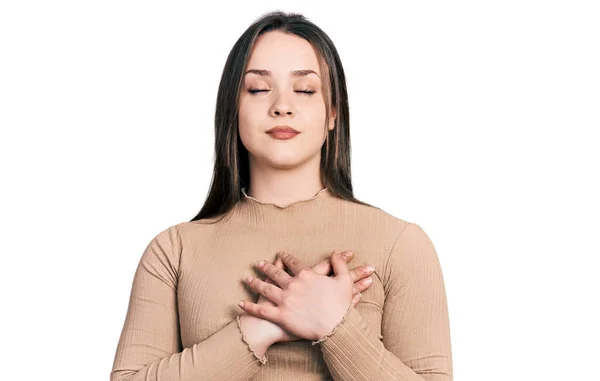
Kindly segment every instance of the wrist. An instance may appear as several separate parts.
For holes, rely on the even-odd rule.
[[[245,315],[240,316],[240,327],[249,345],[259,356],[263,356],[271,345],[277,342],[277,338],[271,326],[273,323],[251,315],[243,314]]]
[[[317,337],[313,339],[313,345],[323,341],[333,334],[336,330],[345,320],[353,307],[351,303],[345,312],[342,317],[336,320],[334,324],[330,323],[324,326],[325,327],[316,334]]]

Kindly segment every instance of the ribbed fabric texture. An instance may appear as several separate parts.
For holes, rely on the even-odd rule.
[[[313,197],[284,206],[262,202],[242,192],[242,198],[227,217],[180,223],[162,230],[150,241],[142,255],[133,280],[128,309],[114,359],[110,380],[180,381],[235,380],[346,380],[411,380],[452,381],[452,360],[447,300],[439,259],[431,240],[419,225],[393,216],[380,209],[336,198],[326,187]],[[265,277],[255,266],[261,259],[274,262],[278,251],[287,251],[311,267],[331,254],[334,249],[354,251],[349,268],[369,263],[375,267],[372,285],[331,336],[314,346],[309,340],[273,344],[267,351],[265,364],[257,358],[244,340],[236,318],[244,312],[236,305],[239,300],[257,300],[259,296],[242,282],[246,275]]]

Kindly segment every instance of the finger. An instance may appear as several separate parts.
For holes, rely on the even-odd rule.
[[[282,260],[286,267],[291,271],[293,275],[297,275],[302,270],[312,270],[305,265],[299,260],[291,254],[286,252],[279,252],[278,255]]]
[[[283,269],[284,269],[284,265],[283,262],[279,256],[277,256],[275,263],[274,263],[276,267]]]
[[[313,271],[320,275],[329,275],[332,269],[329,258],[325,259],[314,266],[312,268]]]
[[[320,262],[316,265],[312,267],[313,271],[321,275],[328,275],[331,273],[332,269],[330,258],[327,258]],[[343,251],[342,253],[342,257],[347,263],[351,261],[353,254],[351,251]],[[337,253],[337,250],[332,251]]]
[[[334,272],[336,278],[340,279],[344,277],[350,277],[350,273],[346,263],[342,258],[340,254],[334,252],[331,257],[331,261]]]
[[[364,265],[356,267],[354,269],[350,270],[350,274],[353,282],[355,282],[364,278],[371,275],[374,271],[374,267],[370,265]]]
[[[246,277],[246,283],[254,290],[258,293],[277,305],[281,304],[283,298],[283,294],[282,289],[273,284],[267,283],[257,278],[250,276]]]
[[[251,302],[245,301],[240,301],[237,305],[241,308],[246,312],[254,316],[262,318],[278,324],[279,316],[279,307],[275,306],[261,305]]]
[[[282,288],[290,281],[292,277],[283,269],[279,268],[268,262],[264,261],[260,261],[258,265],[261,270],[271,279],[273,280],[275,284]]]
[[[372,284],[372,279],[370,276],[369,278],[365,278],[355,283],[354,284],[353,293],[366,291]]]
[[[362,295],[359,293],[353,295],[352,303],[352,307],[356,307],[356,306],[360,301]]]
[[[274,264],[277,268],[284,269],[284,265],[280,258],[277,258]],[[267,276],[264,280],[264,282],[271,284],[275,284],[276,283]]]

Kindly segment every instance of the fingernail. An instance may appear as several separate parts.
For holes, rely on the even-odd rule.
[[[252,276],[247,276],[246,280],[248,281],[246,282],[252,282],[253,278]]]
[[[346,251],[341,254],[346,257],[350,257],[354,254],[350,251]]]
[[[371,284],[372,282],[372,278],[367,278],[363,281],[367,284]]]
[[[258,264],[259,267],[263,267],[265,263],[265,261],[261,260]]]
[[[366,267],[366,271],[369,272],[373,272],[375,270],[374,267],[375,266],[370,265]]]
[[[242,308],[244,307],[244,303],[245,302],[241,301],[239,303],[238,301],[238,306]]]

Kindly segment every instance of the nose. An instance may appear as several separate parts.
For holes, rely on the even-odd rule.
[[[278,110],[278,109],[273,112],[275,116],[276,115],[281,115],[282,113],[283,112]],[[287,110],[289,111],[284,111],[284,113],[288,115],[292,115],[292,111]]]
[[[271,116],[290,115],[290,116],[294,114],[293,107],[286,97],[280,94],[274,101],[270,111]]]

